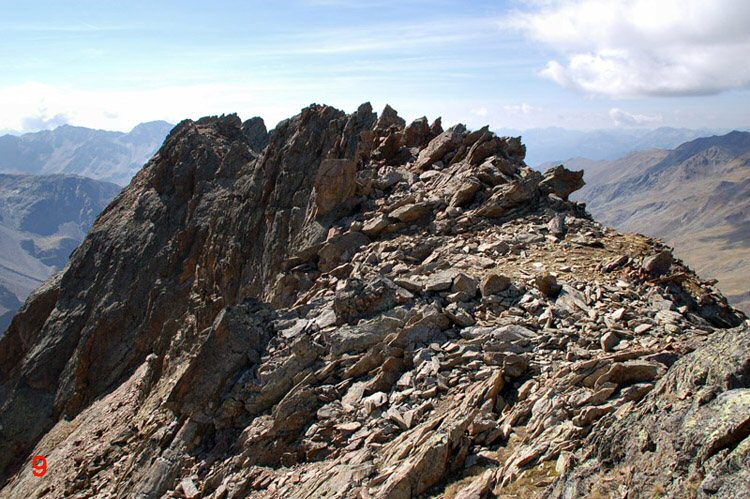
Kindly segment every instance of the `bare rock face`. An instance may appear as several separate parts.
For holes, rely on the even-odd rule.
[[[584,463],[561,476],[554,488],[553,496],[564,497],[614,494],[626,481],[630,488],[645,496],[657,493],[668,496],[691,496],[743,497],[750,494],[750,469],[746,465],[750,459],[750,362],[750,330],[747,326],[717,334],[702,346],[675,363],[667,374],[662,377],[636,411],[630,411],[620,419],[611,415],[604,418],[588,439]]]
[[[246,138],[251,149],[257,152],[262,152],[262,151],[268,143],[270,136],[267,130],[263,119],[259,117],[255,117],[245,121],[242,125],[242,131]]]
[[[487,128],[469,132],[461,124],[444,131],[439,119],[428,127],[426,118],[406,126],[390,106],[378,118],[367,103],[351,115],[315,104],[266,133],[263,123],[230,115],[183,122],[174,129],[159,152],[102,214],[66,269],[33,293],[0,342],[0,496],[261,497],[569,496],[596,493],[596,483],[626,484],[645,495],[691,489],[703,494],[746,495],[748,362],[745,318],[677,259],[657,274],[643,269],[643,260],[666,250],[658,241],[605,229],[566,196],[583,182],[578,173],[559,168],[543,176],[524,165],[525,148],[517,138],[498,137]],[[27,468],[32,456],[45,455],[51,470],[41,482]],[[557,277],[552,290],[537,284],[545,275]]]
[[[317,215],[322,218],[340,205],[353,197],[356,191],[356,163],[350,159],[323,159],[312,189],[317,209]]]

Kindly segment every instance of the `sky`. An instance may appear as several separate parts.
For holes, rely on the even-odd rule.
[[[462,122],[473,128],[489,123],[494,130],[557,126],[574,129],[629,127],[746,128],[750,125],[750,3],[746,0],[404,0],[155,1],[128,0],[0,1],[0,131],[28,132],[66,124],[125,131],[143,121],[166,120],[175,123],[182,119],[236,112],[244,119],[259,115],[271,126],[312,103],[326,103],[352,113],[361,102],[370,101],[378,112],[388,102],[406,119],[443,117],[443,124]]]

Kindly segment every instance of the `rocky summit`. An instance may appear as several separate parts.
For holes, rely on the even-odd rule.
[[[0,497],[367,498],[450,497],[748,497],[750,481],[750,325],[711,284],[698,277],[657,240],[604,228],[568,196],[584,185],[583,174],[559,166],[543,174],[527,167],[521,139],[420,119],[408,124],[389,106],[378,117],[367,103],[351,114],[315,104],[268,132],[259,118],[244,123],[235,115],[184,121],[171,132],[164,145],[100,217],[67,266],[29,297],[0,343]],[[34,476],[34,456],[46,458],[46,475]]]

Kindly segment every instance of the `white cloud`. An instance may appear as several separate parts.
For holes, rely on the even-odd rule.
[[[503,106],[504,111],[510,114],[527,116],[533,113],[541,111],[543,109],[524,103],[519,104],[507,105]]]
[[[746,63],[750,49],[750,2],[742,0],[558,0],[529,3],[529,10],[512,14],[502,25],[520,28],[533,39],[548,45],[561,54],[561,59],[551,60],[540,74],[566,87],[589,93],[620,97],[715,94],[730,89],[750,86],[750,66]]]
[[[471,113],[477,116],[483,117],[487,116],[489,112],[487,108],[485,107],[481,107],[476,109],[471,110]]]
[[[25,131],[36,131],[46,129],[52,129],[65,124],[69,123],[70,119],[66,114],[62,113],[55,114],[54,116],[50,116],[46,113],[46,109],[35,115],[21,118],[21,128]]]
[[[663,118],[659,115],[651,115],[630,113],[618,108],[611,108],[609,114],[616,126],[629,127],[634,127],[652,125],[662,122]]]
[[[294,85],[266,85],[200,84],[118,90],[110,89],[85,89],[50,85],[36,82],[30,82],[19,85],[0,87],[0,129],[18,130],[24,132],[53,127],[65,123],[96,128],[126,131],[141,122],[157,119],[163,119],[176,122],[186,118],[196,118],[207,115],[237,112],[244,118],[259,115],[265,118],[269,126],[273,126],[280,120],[296,113],[308,103],[290,98]]]

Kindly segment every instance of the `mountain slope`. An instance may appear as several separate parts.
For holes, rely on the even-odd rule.
[[[733,132],[727,135],[702,138],[686,143],[671,151],[646,151],[612,162],[601,162],[590,166],[593,176],[587,173],[588,185],[576,195],[586,202],[592,213],[604,222],[619,229],[639,232],[664,239],[676,248],[678,253],[704,276],[718,279],[720,286],[732,302],[746,311],[750,310],[750,290],[747,277],[750,273],[750,132]],[[573,160],[566,162],[572,167],[581,166],[581,162]]]
[[[595,160],[615,160],[634,152],[652,149],[671,149],[694,139],[723,132],[711,130],[662,127],[654,129],[636,128],[621,128],[589,130],[571,130],[555,127],[524,130],[511,132],[515,135],[521,135],[529,150],[527,161],[530,165],[538,167],[544,163],[553,162],[559,163],[567,158],[580,157]]]
[[[578,461],[601,447],[594,442],[614,421],[650,406],[675,360],[695,350],[699,357],[707,337],[722,345],[729,327],[738,360],[718,366],[703,380],[717,399],[680,390],[682,405],[699,398],[706,410],[716,409],[730,390],[750,390],[746,374],[750,329],[738,313],[655,240],[604,229],[567,196],[583,185],[582,174],[557,167],[543,174],[524,166],[525,147],[516,139],[418,120],[407,126],[390,106],[378,117],[366,103],[352,114],[316,104],[280,124],[270,136],[259,136],[257,119],[243,123],[235,115],[184,121],[172,131],[162,148],[99,218],[64,272],[47,281],[25,304],[0,343],[0,496],[247,497],[410,497],[427,494],[548,496],[546,487],[587,487],[588,476],[573,476]],[[738,445],[735,454],[714,452],[746,437],[747,412],[740,409],[700,420],[709,437],[684,440],[714,459],[706,463],[686,452],[678,468],[665,460],[668,493],[679,493],[681,483],[713,470],[726,484],[711,485],[725,495],[747,494],[747,471],[719,468],[748,457],[748,445]],[[43,481],[33,476],[29,463],[34,454],[46,456],[50,469]],[[641,485],[644,494],[657,484],[647,476]],[[558,459],[568,463],[558,474],[550,463]],[[617,491],[629,477],[606,482]],[[713,379],[733,380],[728,388]]]
[[[98,215],[121,189],[118,185],[70,175],[33,176],[29,175],[0,175],[0,335],[4,333],[12,317],[29,294],[52,274],[64,267],[70,254],[84,238]]]
[[[6,135],[0,137],[0,172],[9,173],[42,174],[74,174],[125,185],[158,148],[173,125],[162,121],[155,121],[139,124],[128,133],[105,131],[65,125],[52,130],[48,130],[16,136]]]

